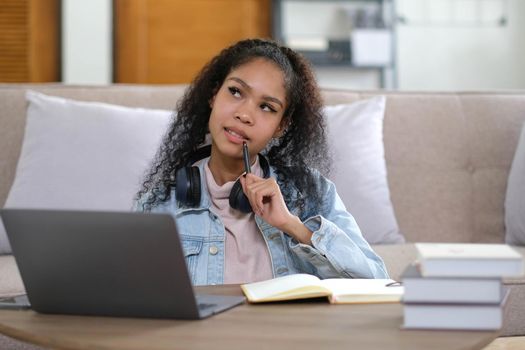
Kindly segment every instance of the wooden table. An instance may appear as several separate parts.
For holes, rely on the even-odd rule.
[[[498,332],[466,331],[426,331],[402,330],[402,304],[331,305],[322,300],[310,301],[251,305],[246,304],[201,321],[188,321],[49,315],[40,314],[30,311],[0,310],[0,332],[14,338],[52,348],[61,349],[198,349],[206,350],[237,349],[299,349],[303,350],[340,349],[429,349],[481,349],[498,336]],[[216,286],[212,287],[198,287],[199,292],[234,295],[241,293],[239,286]]]

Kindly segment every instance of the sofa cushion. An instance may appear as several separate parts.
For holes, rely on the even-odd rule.
[[[508,172],[519,136],[520,128],[525,119],[525,95],[518,93],[426,93],[394,92],[388,94],[384,125],[384,140],[391,197],[400,229],[408,242],[463,242],[504,243],[503,205]],[[360,97],[374,96],[362,93]]]
[[[404,243],[404,237],[400,234],[389,193],[383,142],[383,122],[386,99],[383,95],[352,103],[325,107],[324,112],[327,118],[328,134],[329,143],[333,157],[332,171],[330,177],[336,185],[337,191],[348,210],[355,218],[368,242],[372,244],[397,243]]]
[[[7,84],[0,83],[0,127],[1,134],[0,141],[0,207],[5,204],[9,191],[14,181],[18,161],[20,157],[26,123],[26,114],[27,106],[26,93],[28,89],[55,96],[78,100],[108,103],[135,108],[146,108],[172,110],[185,91],[186,85],[159,85],[155,86],[118,84],[101,86],[93,86],[65,85],[60,83],[18,84],[11,83]]]
[[[160,138],[166,129],[172,113],[170,111],[132,108],[89,102],[80,102],[46,95],[29,91],[27,95],[28,102],[26,132],[14,182],[7,198],[5,207],[17,208],[86,209],[109,210],[131,210],[134,195],[138,189],[144,173],[159,146]],[[11,251],[4,232],[0,232],[0,254]]]
[[[511,167],[507,187],[505,202],[505,223],[506,227],[505,236],[505,241],[510,244],[514,244],[525,245],[525,126],[524,124]]]

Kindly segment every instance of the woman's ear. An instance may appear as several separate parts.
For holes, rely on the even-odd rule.
[[[279,138],[282,136],[283,136],[287,129],[290,124],[290,122],[286,120],[283,119],[274,133],[272,137],[275,138]]]

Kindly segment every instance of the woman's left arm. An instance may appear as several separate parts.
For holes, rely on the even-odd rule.
[[[321,278],[347,277],[356,278],[389,278],[384,262],[372,249],[363,236],[353,216],[347,211],[332,182],[319,175],[320,179],[320,190],[323,195],[319,203],[320,210],[317,214],[306,219],[303,223],[312,233],[311,240],[311,245],[302,243],[293,238],[289,242],[290,249],[297,257],[312,264]]]

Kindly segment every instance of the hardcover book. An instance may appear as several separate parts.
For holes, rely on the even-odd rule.
[[[327,297],[330,303],[336,304],[347,303],[395,303],[400,302],[404,288],[392,279],[326,279],[322,280],[315,276],[307,274],[295,274],[264,281],[241,285],[241,287],[249,302],[253,303],[281,301],[322,297]]]
[[[510,291],[506,290],[502,299],[499,303],[489,304],[471,304],[407,303],[404,304],[404,328],[411,329],[439,329],[484,330],[496,330],[502,327],[504,311],[504,307]]]
[[[435,302],[446,303],[499,303],[502,299],[504,291],[501,281],[501,279],[492,277],[487,278],[457,277],[423,277],[421,274],[417,265],[413,264],[407,267],[402,275],[402,279],[405,290],[403,297],[403,302],[409,303],[418,302],[422,303],[427,302],[431,303]]]
[[[425,277],[437,276],[448,277],[495,277],[499,278],[504,277],[516,277],[524,274],[524,267],[523,256],[508,245],[500,244],[464,244],[442,243],[416,243],[421,274]]]

